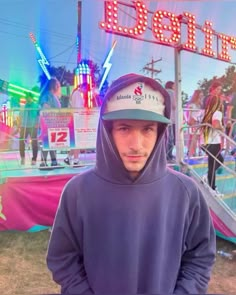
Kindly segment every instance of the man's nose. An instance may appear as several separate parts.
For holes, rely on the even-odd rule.
[[[133,131],[130,137],[130,148],[134,149],[135,150],[139,150],[141,148],[142,144],[142,135],[140,131],[135,131],[137,130]]]

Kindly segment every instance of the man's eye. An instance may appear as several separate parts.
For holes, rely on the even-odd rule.
[[[123,131],[123,132],[128,130],[128,128],[126,127],[121,127],[117,130],[122,131]]]
[[[146,132],[150,132],[154,131],[154,128],[150,127],[147,127],[143,130]]]

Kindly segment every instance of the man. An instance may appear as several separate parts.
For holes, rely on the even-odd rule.
[[[61,104],[59,99],[61,96],[61,86],[59,81],[54,77],[52,77],[47,83],[45,90],[42,95],[40,100],[40,104],[42,108],[42,109],[55,108],[61,108]],[[41,156],[41,162],[40,167],[43,168],[48,166],[47,163],[47,159],[48,151],[42,151]],[[51,161],[51,166],[58,166],[58,163],[56,157],[56,151],[54,150],[50,150],[49,153],[50,153]]]
[[[29,93],[26,93],[26,103],[24,109],[20,114],[20,134],[19,147],[21,159],[21,165],[25,165],[25,142],[28,136],[30,136],[31,140],[32,148],[32,154],[31,165],[36,165],[36,163],[38,152],[38,142],[37,137],[39,118],[39,113],[38,104],[35,103],[34,100],[33,96],[31,92],[27,92]]]
[[[175,137],[175,133],[176,109],[176,100],[174,91],[175,89],[175,83],[172,81],[167,81],[165,85],[165,89],[166,89],[170,97],[171,102],[171,118],[170,116],[171,122],[172,124],[168,126],[167,141],[167,158],[168,162],[170,162],[174,161],[174,159],[173,150],[175,145],[175,141],[176,135]]]
[[[95,168],[73,178],[64,188],[56,216],[48,248],[47,263],[55,281],[61,285],[61,292],[67,294],[97,293],[104,294],[150,294],[205,293],[215,258],[215,235],[207,205],[197,185],[188,177],[167,168],[166,161],[164,133],[170,121],[170,97],[164,88],[153,79],[135,74],[128,74],[114,81],[105,96],[101,109],[97,138]]]

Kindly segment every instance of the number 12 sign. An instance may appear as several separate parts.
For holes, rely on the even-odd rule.
[[[66,128],[50,128],[48,129],[48,133],[49,145],[50,149],[59,148],[69,148],[70,146],[70,139],[69,128],[65,127]]]

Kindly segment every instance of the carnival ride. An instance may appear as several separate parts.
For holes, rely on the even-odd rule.
[[[52,224],[62,187],[73,175],[85,171],[90,165],[94,165],[94,159],[93,155],[82,154],[84,165],[75,171],[72,167],[63,168],[63,175],[58,175],[59,171],[41,171],[27,164],[24,168],[20,166],[15,150],[9,150],[9,138],[2,139],[4,132],[1,133],[0,142],[6,143],[1,149],[0,180],[0,194],[4,197],[6,193],[14,198],[10,201],[10,197],[1,200],[2,204],[2,209],[5,219],[0,219],[0,230],[40,230]],[[207,202],[210,210],[217,235],[236,244],[236,183],[235,158],[230,154],[229,150],[225,149],[223,169],[217,176],[216,181],[221,194],[216,195],[202,177],[207,171],[207,156],[189,157],[186,152],[188,135],[190,126],[183,125],[183,110],[179,98],[177,123],[176,127],[177,132],[176,151],[176,163],[169,165],[171,169],[176,169],[194,178],[202,191]],[[184,50],[225,61],[231,61],[228,51],[229,47],[235,49],[235,38],[213,32],[211,23],[206,21],[203,27],[196,24],[195,17],[191,14],[185,13],[181,16],[176,16],[169,12],[157,11],[155,15],[152,29],[155,33],[154,36],[155,40],[151,42],[173,47],[175,51],[176,96],[181,97],[180,72],[180,51]],[[100,23],[100,27],[107,32],[142,40],[140,37],[147,28],[147,14],[144,1],[137,1],[135,5],[129,5],[139,11],[136,26],[132,28],[118,25],[118,18],[117,14],[119,2],[105,1],[105,21]],[[75,73],[75,88],[82,84],[90,85],[91,91],[91,79],[88,67],[80,62],[81,58],[79,49],[77,69]],[[110,59],[116,45],[115,41],[103,64],[104,70],[99,88],[100,90],[111,66]],[[205,37],[205,46],[199,53],[195,41],[196,30],[201,30]],[[23,96],[25,89],[13,86],[8,82],[0,80],[0,86],[7,91],[20,91]],[[22,225],[8,218],[8,211],[12,211],[12,205],[24,221]],[[180,45],[181,36],[178,29],[183,24],[187,26],[187,42]],[[40,61],[43,68],[47,67],[46,58],[40,50],[36,39],[31,36],[35,46],[40,55]],[[224,45],[216,47],[223,49],[215,54],[212,45],[212,34],[216,37],[218,43],[220,39]],[[22,205],[25,197],[31,208],[35,208],[36,217],[28,213]],[[231,137],[221,133],[226,145],[232,148],[236,146]],[[5,133],[9,133],[9,126],[6,122],[7,114],[5,109],[5,121],[0,127],[2,131],[6,128]],[[162,24],[162,19],[168,19],[173,26],[167,27]],[[88,107],[94,107],[89,93],[88,98]],[[173,34],[168,38],[164,36],[165,30]],[[38,191],[37,185],[40,181],[42,189]],[[32,199],[32,185],[36,195]],[[28,181],[32,183],[31,187],[25,186]],[[15,196],[22,198],[20,202]],[[201,126],[195,126],[197,130]],[[50,182],[50,188],[46,185]],[[45,192],[50,193],[46,197]],[[51,204],[48,200],[53,200]],[[177,24],[176,28],[173,23]]]

